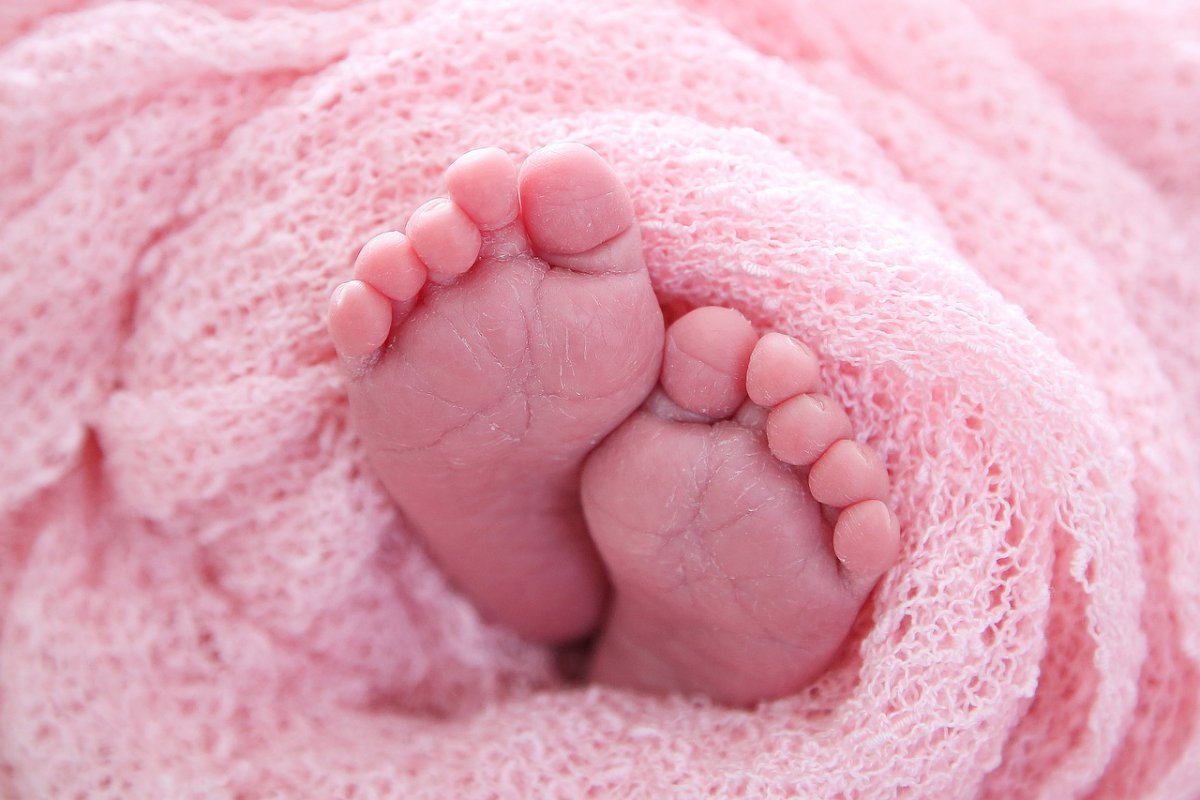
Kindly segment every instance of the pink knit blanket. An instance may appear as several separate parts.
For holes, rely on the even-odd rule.
[[[1022,797],[1187,798],[1200,795],[1200,3],[1127,0],[690,0],[683,2],[504,0],[477,2],[51,0],[2,4],[0,25],[0,798]],[[460,151],[491,144],[519,153],[561,138],[597,148],[626,179],[642,222],[652,278],[663,301],[734,305],[759,325],[803,337],[821,356],[825,381],[889,465],[905,535],[900,564],[882,581],[836,666],[803,693],[741,712],[697,700],[564,685],[549,653],[481,620],[431,564],[364,464],[323,320],[328,295],[368,236],[401,225]]]

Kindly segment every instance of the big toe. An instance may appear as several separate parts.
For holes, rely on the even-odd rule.
[[[681,408],[714,420],[731,416],[746,399],[746,375],[752,352],[758,339],[749,320],[735,310],[722,307],[704,307],[689,312],[672,324],[667,332],[661,380],[663,389],[669,398]]]
[[[625,273],[643,269],[640,238],[631,199],[617,175],[604,159],[588,147],[574,143],[559,143],[541,149],[530,155],[521,168],[518,180],[521,211],[528,236],[536,253],[550,264],[588,273]]]

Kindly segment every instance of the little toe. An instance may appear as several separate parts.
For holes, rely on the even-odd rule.
[[[417,255],[408,237],[401,233],[393,231],[375,236],[363,246],[353,266],[353,277],[368,284],[378,292],[398,302],[408,301],[415,297],[428,279],[427,267]]]
[[[475,223],[482,232],[497,230],[515,221],[519,210],[516,168],[508,154],[500,148],[489,147],[470,151],[457,159],[447,170],[445,176],[450,197]]]
[[[351,280],[340,285],[332,292],[328,318],[328,329],[337,351],[343,358],[352,359],[368,355],[377,349],[385,342],[390,331],[392,320],[391,300],[361,280]]]
[[[833,543],[834,551],[846,574],[862,585],[869,587],[894,564],[898,555],[900,527],[898,518],[881,500],[867,500],[843,509],[834,528]]]
[[[713,419],[724,419],[734,414],[746,399],[745,375],[757,337],[750,322],[736,310],[720,307],[703,307],[688,313],[673,323],[667,331],[661,378],[661,384],[668,397],[683,409]]]
[[[759,340],[751,355],[747,372],[746,385],[749,396],[756,404],[766,407],[774,406],[799,394],[815,392],[820,389],[819,365],[815,356],[807,346],[790,336],[770,331]]]
[[[778,405],[769,412],[766,425],[767,440],[771,451],[780,461],[799,466],[813,465],[838,439],[848,439],[852,434],[851,423],[844,410],[833,398],[822,394],[802,394]]]
[[[885,465],[880,457],[872,448],[850,439],[843,439],[834,443],[812,466],[808,477],[810,493],[817,501],[830,506],[845,507],[868,499],[885,500],[891,487]]]
[[[440,283],[450,282],[467,271],[478,258],[482,241],[479,229],[469,216],[453,201],[443,198],[436,198],[425,203],[414,212],[406,227],[406,232],[416,253],[425,264],[432,279]]]
[[[541,149],[530,155],[521,168],[518,180],[521,212],[529,238],[537,255],[552,265],[593,274],[634,272],[645,268],[632,201],[619,178],[603,158],[586,146],[573,143],[559,143]]]

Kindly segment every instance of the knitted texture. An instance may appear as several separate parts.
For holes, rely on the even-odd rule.
[[[0,716],[0,798],[1015,797],[1189,798],[1200,795],[1200,266],[1200,9],[1195,2],[979,0],[770,0],[438,2],[56,1],[0,9]],[[323,318],[328,297],[369,235],[401,226],[459,152],[489,144],[522,154],[558,138],[587,142],[612,162],[634,196],[654,285],[664,302],[734,305],[761,327],[800,336],[821,356],[825,383],[889,466],[904,537],[900,562],[881,582],[837,664],[804,692],[742,712],[696,700],[563,685],[549,653],[483,621],[440,575],[364,465]]]

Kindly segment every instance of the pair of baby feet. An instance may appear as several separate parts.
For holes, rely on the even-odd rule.
[[[609,165],[582,144],[559,144],[534,152],[519,169],[505,152],[492,148],[468,152],[446,171],[449,199],[433,199],[415,211],[404,233],[382,233],[363,246],[351,280],[337,287],[330,302],[329,330],[348,373],[351,414],[378,476],[442,568],[483,614],[533,640],[560,645],[597,633],[588,676],[596,682],[644,690],[702,692],[721,702],[743,705],[791,693],[816,677],[837,653],[869,591],[896,557],[900,524],[885,504],[890,482],[879,455],[855,441],[844,409],[821,391],[817,360],[803,344],[779,332],[759,336],[739,312],[714,306],[692,310],[667,327],[647,273],[630,197]]]

